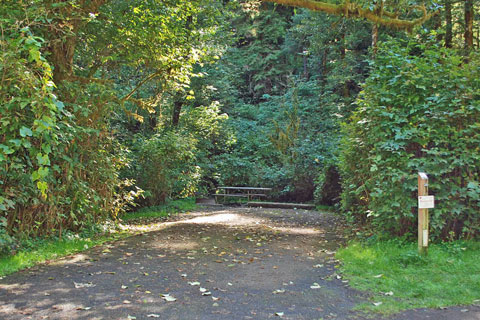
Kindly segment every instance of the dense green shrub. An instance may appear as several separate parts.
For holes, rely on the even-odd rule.
[[[480,164],[480,60],[478,55],[471,55],[468,59],[451,50],[434,45],[390,41],[380,47],[370,75],[358,100],[359,107],[343,128],[345,135],[342,146],[341,165],[343,184],[342,204],[345,211],[357,220],[370,222],[377,231],[387,231],[397,234],[414,233],[416,229],[417,193],[417,171],[425,171],[429,176],[430,193],[436,196],[436,207],[431,212],[431,231],[434,237],[446,237],[453,232],[458,237],[471,237],[480,234],[480,188],[479,184]]]
[[[35,34],[34,29],[21,23],[13,24],[14,18],[4,18],[10,14],[25,14],[33,16],[25,20],[35,27],[36,7],[25,11],[16,11],[13,2],[5,8],[9,13],[1,12],[2,34],[0,40],[0,82],[0,251],[14,240],[11,236],[24,237],[47,234],[61,234],[66,230],[79,230],[83,227],[104,220],[112,211],[118,183],[117,167],[122,164],[114,158],[111,139],[107,126],[107,116],[111,111],[109,89],[99,84],[66,83],[57,87],[52,80],[52,69],[44,54],[46,43],[43,38]],[[66,98],[63,102],[57,97],[59,93]]]
[[[45,180],[50,164],[49,155],[51,151],[51,145],[55,144],[56,122],[59,111],[59,107],[63,109],[63,103],[56,100],[53,94],[52,69],[40,51],[43,43],[43,39],[32,34],[28,27],[22,29],[14,28],[5,30],[0,43],[2,51],[0,58],[0,72],[2,76],[0,84],[0,171],[0,183],[4,188],[0,196],[0,211],[14,208],[16,200],[24,198],[21,191],[15,189],[17,184],[30,180],[37,181],[36,188],[32,185],[34,193],[37,188],[45,198],[47,186]],[[19,175],[9,175],[15,170]],[[5,187],[10,184],[10,188]]]
[[[192,196],[196,192],[200,177],[200,167],[195,164],[196,156],[196,145],[197,141],[189,135],[183,134],[174,130],[166,130],[152,136],[151,138],[144,141],[138,141],[139,149],[136,153],[136,163],[135,174],[138,184],[145,192],[148,205],[157,205],[164,204],[167,198]]]

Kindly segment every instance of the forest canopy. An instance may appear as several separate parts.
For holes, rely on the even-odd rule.
[[[431,176],[430,188],[439,201],[432,220],[433,236],[439,239],[477,237],[480,232],[479,126],[480,96],[479,23],[480,4],[472,0],[419,2],[389,1],[251,1],[71,0],[67,1],[3,0],[0,9],[0,245],[6,252],[16,240],[27,237],[78,232],[109,219],[117,220],[134,207],[158,205],[170,199],[210,195],[218,185],[271,187],[274,201],[309,201],[336,207],[349,221],[383,234],[411,237],[415,229],[415,176],[422,169]]]

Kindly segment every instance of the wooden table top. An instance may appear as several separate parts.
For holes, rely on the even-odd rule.
[[[266,191],[270,191],[273,189],[271,188],[253,187],[233,187],[221,186],[223,187],[219,187],[216,189],[233,190],[255,190]]]

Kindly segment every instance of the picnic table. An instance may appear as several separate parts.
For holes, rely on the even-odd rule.
[[[219,198],[223,198],[224,203],[227,197],[235,198],[245,198],[249,201],[254,198],[264,198],[268,195],[265,194],[273,189],[272,188],[254,187],[235,187],[223,186],[217,188],[217,192],[214,194],[216,203],[219,203]]]

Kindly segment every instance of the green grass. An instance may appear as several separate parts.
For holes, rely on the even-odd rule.
[[[335,212],[335,206],[323,205],[316,205],[315,209],[318,211],[331,212]]]
[[[196,209],[195,198],[188,198],[184,199],[174,200],[169,201],[164,205],[160,206],[156,206],[143,208],[134,212],[130,212],[121,217],[123,221],[142,220],[146,219],[161,218],[167,217],[173,214],[181,212],[187,212]]]
[[[337,258],[342,261],[341,271],[346,279],[350,280],[350,285],[357,289],[371,293],[371,302],[360,305],[358,309],[368,311],[376,311],[389,314],[408,309],[421,308],[434,308],[458,305],[466,305],[480,302],[480,242],[456,242],[430,245],[428,257],[422,257],[417,254],[417,244],[403,244],[393,241],[391,242],[379,242],[369,245],[356,242],[351,243],[337,252]],[[372,303],[382,302],[377,307]],[[385,293],[394,293],[386,296]]]
[[[68,238],[60,240],[56,239],[45,239],[35,240],[30,243],[30,248],[21,250],[14,255],[0,256],[0,277],[44,262],[50,260],[73,254],[104,243],[110,241],[118,239],[130,235],[127,233],[110,233],[90,238],[88,237],[82,238],[76,237]]]

